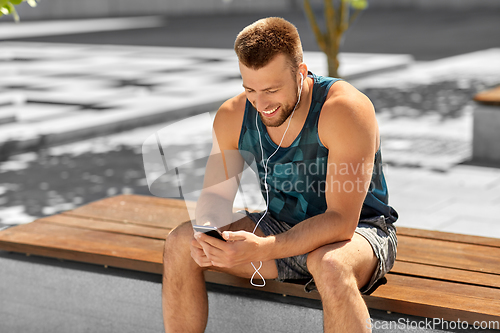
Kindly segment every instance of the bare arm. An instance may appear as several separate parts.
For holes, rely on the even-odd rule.
[[[213,144],[211,153],[208,160],[204,180],[203,190],[197,203],[196,214],[196,224],[208,224],[221,227],[232,222],[232,212],[233,202],[238,188],[237,179],[242,171],[244,162],[238,151],[239,128],[241,128],[242,112],[237,108],[241,108],[241,98],[239,96],[224,103],[219,110],[214,121],[213,132]]]

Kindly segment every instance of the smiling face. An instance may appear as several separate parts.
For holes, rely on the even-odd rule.
[[[291,114],[298,100],[298,91],[297,70],[295,76],[286,56],[279,54],[272,59],[267,65],[258,69],[254,69],[247,67],[241,63],[239,66],[243,81],[243,85],[247,98],[259,113],[261,119],[264,125],[270,127],[279,127],[286,121]]]

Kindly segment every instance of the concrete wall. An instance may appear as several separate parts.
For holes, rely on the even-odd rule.
[[[35,10],[25,3],[18,6],[18,10],[23,20],[55,19],[74,18],[154,15],[161,15],[172,16],[183,15],[247,13],[251,12],[264,13],[293,10],[301,10],[303,0],[165,0],[46,0],[39,0],[39,5]],[[369,0],[370,8],[379,8],[383,9],[396,8],[417,8],[421,9],[444,8],[455,9],[488,8],[500,9],[500,0]],[[322,6],[323,0],[311,0],[313,6]]]
[[[476,103],[474,112],[473,129],[473,160],[478,162],[491,163],[496,165],[500,165],[500,130],[500,106],[496,105],[488,105]]]
[[[0,333],[81,333],[94,332],[117,333],[164,333],[161,303],[161,276],[143,273],[73,262],[60,262],[54,259],[0,252]],[[231,294],[210,291],[208,295],[210,309],[207,333],[227,333],[242,332],[249,333],[272,332],[280,333],[299,332],[322,333],[322,310],[314,307],[279,302]]]

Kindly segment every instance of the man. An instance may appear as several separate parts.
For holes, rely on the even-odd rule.
[[[163,299],[165,332],[203,332],[207,323],[208,307],[203,271],[208,268],[251,279],[261,261],[263,267],[258,271],[264,279],[307,279],[306,290],[319,290],[323,304],[325,332],[369,332],[369,313],[360,293],[369,290],[394,264],[397,241],[393,225],[398,215],[387,203],[387,190],[381,167],[380,140],[374,109],[369,99],[345,81],[321,77],[308,72],[307,67],[302,61],[302,49],[298,32],[292,24],[280,18],[265,18],[247,27],[237,37],[235,45],[245,92],[225,102],[218,111],[214,123],[214,145],[207,166],[203,191],[197,204],[196,225],[225,225],[223,235],[226,242],[202,233],[194,233],[190,223],[179,226],[167,237],[164,256]],[[232,215],[232,204],[239,185],[235,180],[245,164],[254,161],[258,166],[262,192],[269,205],[265,212],[242,215]]]

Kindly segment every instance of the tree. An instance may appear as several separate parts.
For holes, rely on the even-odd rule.
[[[362,11],[368,7],[367,0],[324,0],[324,19],[326,27],[324,33],[319,25],[309,0],[304,0],[304,10],[314,32],[318,45],[322,51],[326,54],[327,58],[329,76],[334,77],[339,77],[338,71],[339,65],[338,56],[341,42],[343,35],[359,14]]]
[[[4,15],[13,15],[15,21],[19,23],[19,16],[16,11],[15,6],[20,4],[24,1],[25,1],[32,7],[36,7],[37,3],[36,0],[0,0],[0,17]]]

